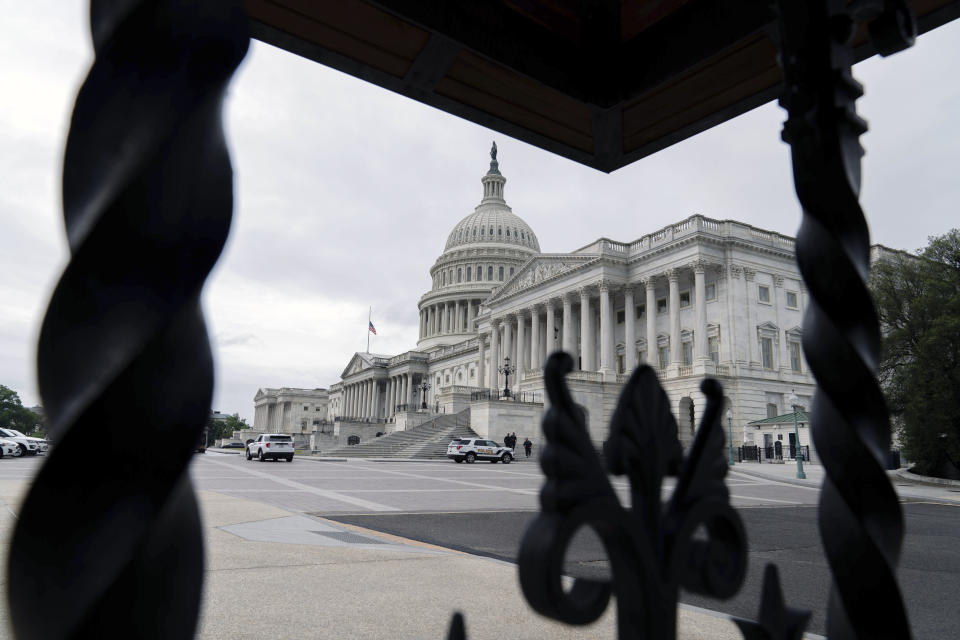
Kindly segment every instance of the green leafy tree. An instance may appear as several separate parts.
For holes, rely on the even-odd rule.
[[[871,287],[884,333],[879,373],[889,408],[897,425],[904,452],[922,474],[960,477],[960,230],[955,229],[942,236],[931,237],[927,248],[919,252],[919,257],[903,255],[892,259],[882,259],[875,264],[871,276]]]
[[[209,419],[207,424],[208,436],[208,441],[211,443],[218,439],[231,438],[234,431],[237,431],[250,428],[245,419],[239,417],[239,414],[234,414],[223,419]]]
[[[8,428],[17,430],[28,434],[32,432],[41,420],[37,415],[22,405],[19,395],[13,390],[0,384],[0,428]]]

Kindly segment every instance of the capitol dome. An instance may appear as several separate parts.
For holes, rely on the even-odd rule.
[[[489,171],[481,178],[485,195],[474,211],[458,222],[448,236],[444,250],[430,269],[431,289],[421,297],[418,305],[421,315],[419,349],[429,349],[457,344],[476,335],[475,319],[482,303],[489,295],[508,281],[531,259],[540,254],[539,243],[531,227],[512,211],[503,198],[506,178],[499,172],[496,143],[491,147]]]
[[[484,187],[484,197],[473,213],[466,216],[455,226],[449,235],[445,246],[445,250],[466,248],[470,245],[507,245],[513,247],[523,247],[537,253],[541,251],[535,234],[528,224],[513,212],[504,200],[503,194],[506,178],[499,172],[495,142],[491,151],[491,160],[489,172],[481,179]]]

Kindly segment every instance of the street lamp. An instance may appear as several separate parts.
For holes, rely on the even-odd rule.
[[[419,386],[421,390],[422,401],[421,408],[425,410],[427,407],[427,397],[426,393],[431,387],[430,383],[424,379]]]
[[[516,367],[510,364],[510,357],[506,356],[504,359],[504,365],[498,368],[499,372],[505,376],[505,386],[503,390],[503,397],[509,398],[511,394],[509,387],[509,378],[510,374],[516,371]]]
[[[788,400],[792,407],[794,416],[795,434],[795,454],[797,465],[797,470],[796,477],[799,479],[806,479],[802,463],[803,455],[800,446],[798,427],[798,422],[797,407],[799,400],[793,390]]]
[[[726,413],[726,415],[728,422],[728,441],[729,455],[728,466],[734,466],[735,462],[732,444],[732,411],[729,407]]]

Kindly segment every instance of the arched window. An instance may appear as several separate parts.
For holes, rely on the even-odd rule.
[[[511,278],[514,274],[514,267],[510,267],[509,271],[509,275]]]
[[[498,277],[499,281],[503,281],[504,277],[504,267],[500,266],[498,270]]]
[[[489,235],[492,236],[494,235],[494,228],[491,226],[490,228]]]
[[[441,281],[442,285],[445,285],[446,283],[446,272],[443,272]]]
[[[481,265],[478,265],[476,271],[477,277],[477,281],[482,281],[483,279],[483,270]]]
[[[471,281],[472,269],[473,268],[468,266],[466,269],[466,281],[469,282]]]
[[[487,275],[487,280],[492,282],[493,278],[493,266],[488,266]]]
[[[483,236],[485,231],[484,228],[481,228],[481,236]]]
[[[459,268],[457,270],[457,283],[460,283],[462,278],[462,270],[463,269]]]
[[[497,230],[498,232],[498,236],[502,236],[502,228],[500,227],[499,226]]]
[[[454,272],[452,268],[449,271],[449,283],[452,284],[454,283]]]
[[[473,236],[476,237],[477,235],[477,230],[476,226],[473,230]]]

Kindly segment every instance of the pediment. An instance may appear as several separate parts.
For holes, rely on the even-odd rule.
[[[364,358],[359,353],[355,353],[342,373],[340,378],[345,378],[360,372],[369,367]]]
[[[531,259],[511,278],[488,298],[488,302],[493,302],[510,296],[521,291],[532,288],[546,281],[559,277],[568,272],[575,270],[596,259],[596,256],[584,256],[562,255],[560,256],[541,256]]]

